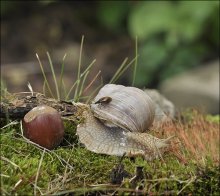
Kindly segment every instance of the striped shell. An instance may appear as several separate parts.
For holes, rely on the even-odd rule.
[[[111,84],[107,84],[101,89],[95,98],[91,105],[91,109],[94,114],[94,116],[106,122],[106,126],[117,126],[127,131],[136,132],[145,132],[152,124],[154,119],[155,111],[154,104],[150,97],[143,91],[137,88],[133,87],[127,87],[120,85]]]

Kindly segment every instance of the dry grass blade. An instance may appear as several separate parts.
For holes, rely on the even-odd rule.
[[[101,73],[100,69],[99,71],[92,80],[85,88],[83,92],[84,93],[87,91],[96,80]]]
[[[210,158],[215,165],[219,160],[219,125],[215,123],[211,123],[206,120],[204,115],[201,114],[194,110],[191,115],[192,115],[193,119],[183,124],[178,122],[177,123],[173,122],[168,125],[162,127],[165,136],[169,136],[175,133],[178,143],[172,142],[172,150],[175,154],[181,161],[186,162],[186,160],[195,160],[199,164],[204,164]]]
[[[45,149],[44,149],[42,154],[41,159],[40,159],[38,168],[35,180],[34,189],[34,195],[37,195],[37,189],[36,191],[38,178],[39,176],[40,170],[44,156],[45,152]]]
[[[103,80],[101,80],[101,84],[93,91],[87,99],[86,102],[86,104],[88,104],[96,93],[97,93],[98,89],[99,91],[100,89],[103,85]]]
[[[2,127],[1,128],[1,129],[5,129],[6,128],[20,123],[16,120],[14,121],[13,121],[9,123]]]
[[[33,89],[29,81],[27,85],[28,87],[28,88],[30,91],[33,97]]]

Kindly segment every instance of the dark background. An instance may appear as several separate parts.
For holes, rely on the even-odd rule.
[[[219,58],[219,1],[61,1],[57,0],[55,1],[1,1],[1,65],[2,73],[1,82],[8,90],[13,92],[20,91],[27,91],[27,83],[29,80],[35,91],[42,91],[43,79],[35,54],[38,54],[45,67],[49,79],[51,78],[46,52],[49,51],[52,58],[57,75],[59,75],[63,57],[67,53],[65,61],[65,81],[68,88],[76,80],[80,43],[83,34],[85,36],[82,60],[82,68],[84,69],[94,59],[98,60],[88,76],[88,84],[101,69],[101,74],[94,84],[93,88],[100,84],[101,80],[107,84],[117,69],[127,56],[130,62],[135,56],[135,38],[138,37],[138,65],[136,79],[134,85],[138,87],[157,88],[166,80],[174,76],[197,67],[202,67],[206,66],[211,62]],[[123,74],[117,82],[126,85],[131,85],[132,82],[133,68],[131,68]]]

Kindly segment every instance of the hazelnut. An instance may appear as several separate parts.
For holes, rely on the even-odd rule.
[[[23,133],[25,137],[29,139],[33,142],[41,146],[51,150],[58,146],[61,142],[63,138],[64,134],[64,128],[61,116],[54,108],[47,106],[43,105],[34,108],[25,115],[23,121],[22,120],[23,129]]]

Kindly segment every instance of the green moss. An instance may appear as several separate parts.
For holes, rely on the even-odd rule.
[[[209,122],[214,123],[218,123],[219,125],[220,121],[220,115],[207,115],[206,118]]]
[[[15,125],[1,130],[1,191],[2,195],[6,194],[11,195],[15,193],[18,195],[33,195],[35,190],[39,194],[49,194],[54,193],[61,194],[64,190],[66,195],[70,192],[81,194],[85,192],[95,193],[97,190],[102,193],[112,192],[112,188],[101,186],[93,187],[93,185],[104,184],[109,184],[112,170],[119,162],[120,158],[113,156],[102,155],[93,153],[85,149],[78,141],[76,134],[76,126],[69,123],[65,122],[65,139],[61,146],[51,152],[47,151],[43,154],[43,150],[28,142],[21,136],[20,125]],[[134,176],[136,167],[142,165],[145,177],[144,182],[139,182],[134,186],[129,183],[129,179],[126,179],[118,190],[118,193],[127,192],[128,195],[133,188],[140,186],[146,193],[157,193],[166,194],[164,193],[177,194],[179,191],[181,194],[198,193],[207,193],[206,196],[210,192],[214,195],[218,193],[218,180],[219,170],[210,163],[206,164],[207,168],[199,168],[193,159],[186,164],[179,163],[181,162],[170,153],[164,156],[164,160],[145,161],[140,157],[133,159],[125,157],[122,161],[127,172]],[[39,165],[43,155],[42,163]],[[19,185],[17,184],[21,181]]]
[[[195,194],[206,195],[219,195],[220,190],[219,185],[220,168],[218,167],[207,167],[205,168],[198,168],[197,173],[196,173],[198,177],[196,181],[195,181],[193,185],[194,185],[193,190]]]

